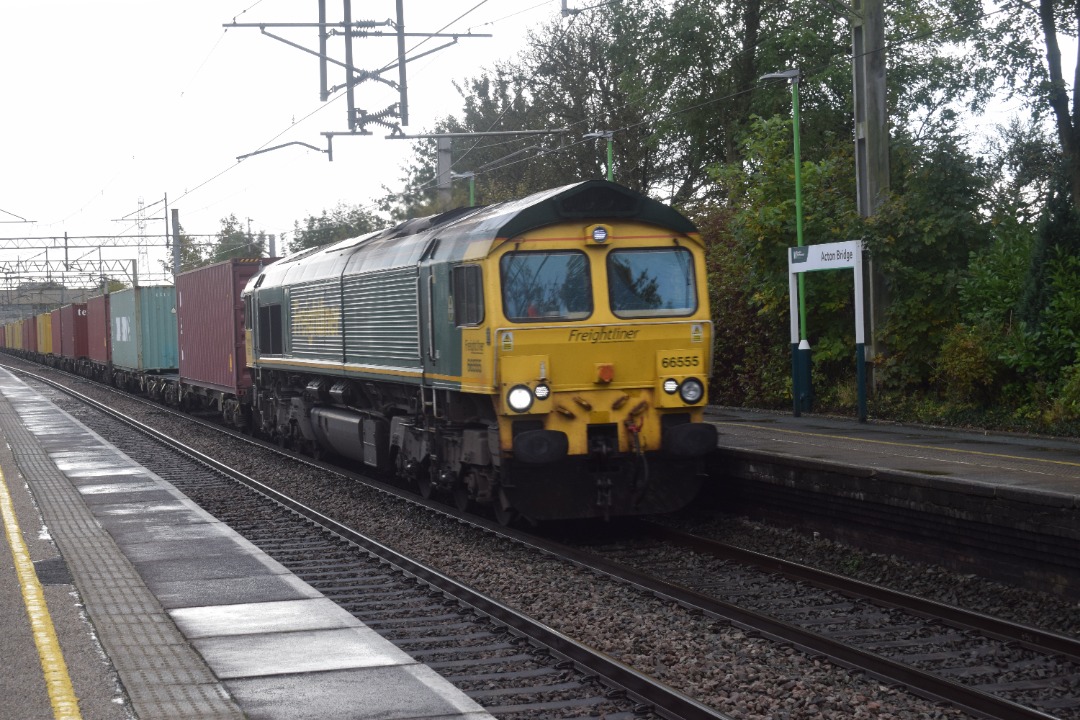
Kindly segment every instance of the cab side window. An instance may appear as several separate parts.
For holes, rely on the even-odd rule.
[[[482,268],[477,265],[461,265],[453,268],[453,301],[455,326],[473,326],[481,324],[484,319],[484,305],[483,301]]]
[[[259,331],[258,342],[260,354],[279,355],[283,353],[281,304],[262,306],[258,308]]]

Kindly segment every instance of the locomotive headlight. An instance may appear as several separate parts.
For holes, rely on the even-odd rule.
[[[506,397],[507,403],[512,410],[519,413],[527,411],[531,407],[533,400],[533,392],[525,385],[518,385],[510,389]]]
[[[679,393],[684,402],[688,404],[694,404],[700,401],[704,395],[704,387],[701,381],[695,378],[687,378],[679,387]]]
[[[674,378],[670,378],[665,380],[663,384],[663,390],[668,394],[675,394],[678,389],[678,383]]]
[[[538,384],[533,392],[537,400],[546,400],[550,395],[550,388],[545,384]]]

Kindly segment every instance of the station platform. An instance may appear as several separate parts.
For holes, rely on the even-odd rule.
[[[801,463],[833,463],[880,476],[884,474],[907,478],[909,482],[937,486],[962,485],[970,492],[979,492],[1071,508],[1080,508],[1080,439],[1036,437],[1013,434],[977,432],[935,428],[831,417],[715,407],[706,410],[706,419],[718,427],[720,449],[750,456],[757,452]]]
[[[710,407],[705,416],[719,431],[718,450],[710,460],[711,483],[700,505],[715,511],[734,511],[814,532],[817,536],[898,555],[1080,601],[1080,440],[965,431],[839,418]]]
[[[432,670],[408,656],[187,499],[172,486],[136,463],[4,369],[0,369],[0,502],[4,535],[0,569],[0,720],[67,718],[118,720],[248,718],[294,720],[491,718],[482,708]]]

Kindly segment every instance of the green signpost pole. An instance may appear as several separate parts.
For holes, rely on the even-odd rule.
[[[807,337],[805,301],[806,297],[804,276],[800,273],[797,277],[799,339],[792,346],[793,413],[797,418],[804,410],[809,411],[813,401],[811,362],[811,350]],[[796,247],[804,247],[801,166],[799,88],[800,71],[796,68],[783,72],[763,75],[762,80],[782,79],[790,81],[792,89],[793,117],[793,140],[796,217]]]

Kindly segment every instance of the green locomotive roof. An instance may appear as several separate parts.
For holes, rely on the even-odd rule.
[[[668,206],[639,193],[611,182],[596,180],[578,183],[534,194],[519,200],[492,206],[490,222],[482,223],[485,230],[490,229],[492,239],[514,237],[534,229],[571,220],[590,220],[595,222],[618,219],[631,219],[667,228],[680,233],[696,233],[696,227],[685,217]]]
[[[471,243],[513,238],[535,229],[572,220],[599,222],[618,220],[634,220],[658,226],[679,233],[695,233],[697,229],[688,219],[665,204],[617,184],[601,180],[581,182],[536,193],[517,200],[482,207],[460,208],[438,215],[412,219],[386,229],[319,248],[307,250],[274,263],[251,282],[258,287],[292,285],[339,275],[416,265],[425,254],[444,260],[459,260]],[[436,239],[439,246],[431,247]]]

